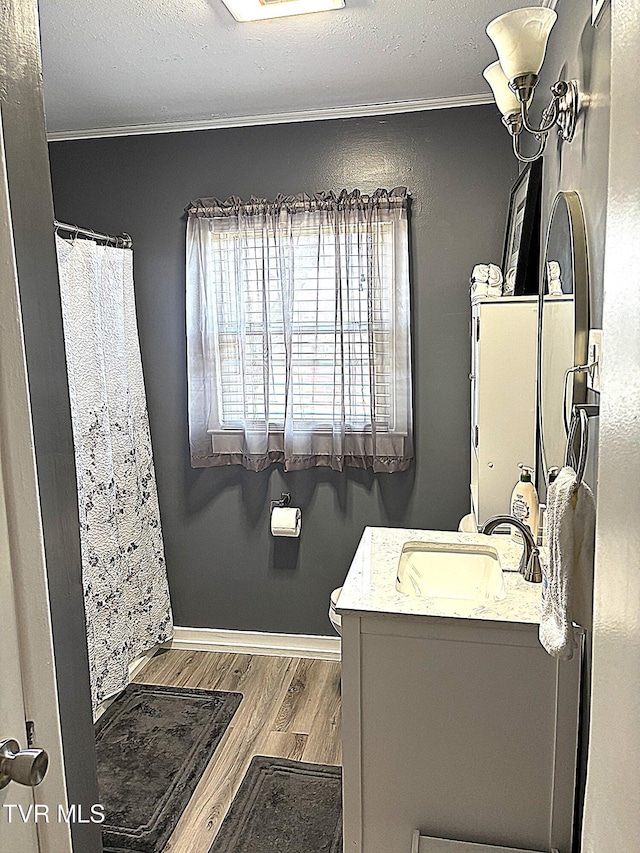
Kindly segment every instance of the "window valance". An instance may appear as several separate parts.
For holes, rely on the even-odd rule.
[[[203,198],[191,201],[184,211],[191,217],[212,218],[235,216],[249,216],[288,213],[293,215],[305,212],[325,211],[330,212],[359,210],[365,213],[378,209],[406,209],[408,204],[407,188],[399,187],[392,190],[378,189],[373,194],[364,194],[356,189],[349,192],[345,189],[337,194],[332,191],[322,192],[311,195],[304,193],[286,196],[278,194],[273,200],[252,196],[247,202],[234,195],[225,200],[214,198]]]

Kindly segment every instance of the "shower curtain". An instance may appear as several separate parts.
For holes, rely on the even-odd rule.
[[[132,250],[101,245],[78,238],[68,241],[56,236],[77,477],[84,595],[93,710],[106,698],[122,690],[128,683],[130,662],[153,646],[171,638],[173,629],[136,319],[134,298]]]

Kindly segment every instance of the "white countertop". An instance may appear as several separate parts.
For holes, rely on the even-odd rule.
[[[366,527],[337,601],[338,613],[355,612],[434,616],[467,619],[539,624],[540,617],[541,584],[528,583],[517,571],[523,546],[513,542],[508,535],[495,534],[489,537],[479,534],[411,529]],[[498,552],[503,571],[507,597],[503,601],[483,602],[455,599],[442,599],[410,596],[396,591],[396,572],[403,544],[408,541],[424,541],[448,543],[478,542],[492,545]]]

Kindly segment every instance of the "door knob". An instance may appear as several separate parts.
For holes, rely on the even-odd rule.
[[[34,787],[40,784],[44,778],[48,767],[48,753],[43,749],[20,749],[18,742],[12,739],[0,740],[0,788],[4,787],[13,781],[26,786]]]

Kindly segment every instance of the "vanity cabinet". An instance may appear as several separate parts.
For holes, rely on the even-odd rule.
[[[534,296],[521,297],[477,298],[472,303],[471,338],[471,511],[478,526],[494,515],[509,513],[511,493],[519,474],[518,465],[522,463],[535,468],[536,450],[536,388],[538,313],[538,298]]]
[[[570,662],[551,659],[539,645],[536,624],[503,623],[474,620],[344,611],[342,615],[343,643],[343,780],[345,853],[409,853],[416,829],[425,836],[529,850],[571,852],[576,763],[580,654]]]

